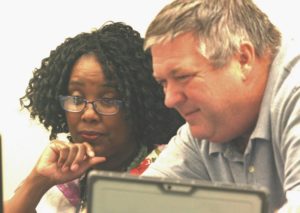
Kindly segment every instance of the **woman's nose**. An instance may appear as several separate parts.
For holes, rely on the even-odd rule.
[[[93,120],[91,121],[99,120],[100,115],[97,112],[94,107],[92,103],[87,103],[85,109],[83,110],[82,119],[86,121],[90,121]]]

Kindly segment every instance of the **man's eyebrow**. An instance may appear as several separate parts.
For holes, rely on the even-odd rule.
[[[171,70],[170,74],[173,76],[176,75],[179,71],[180,73],[180,67],[178,67],[176,68]]]
[[[180,73],[180,68],[179,67],[177,68],[173,68],[170,72],[169,74],[168,72],[168,76],[175,76],[179,71]],[[154,74],[153,73],[153,77],[154,77],[156,81],[159,81],[164,80],[162,79]]]

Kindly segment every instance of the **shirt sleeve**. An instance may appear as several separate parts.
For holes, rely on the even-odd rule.
[[[272,131],[274,132],[275,138],[273,138],[273,142],[275,158],[283,186],[285,192],[292,191],[300,191],[300,63],[298,62],[293,68],[283,84],[282,85],[275,99],[272,113],[274,118],[271,120],[273,127]]]
[[[184,124],[178,131],[176,135],[169,141],[168,145],[162,152],[154,163],[150,165],[146,171],[141,176],[150,176],[170,178],[187,178],[208,179],[208,175],[204,165],[201,160],[199,142],[191,136],[188,124]]]
[[[67,212],[75,212],[76,210],[76,208],[70,204],[68,200],[67,200],[59,189],[55,186],[54,186],[45,193],[38,205],[36,209],[37,213],[48,213]]]

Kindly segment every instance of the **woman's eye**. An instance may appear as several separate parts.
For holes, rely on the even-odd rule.
[[[114,105],[115,103],[115,99],[109,98],[104,98],[106,99],[102,99],[102,102],[107,105]]]
[[[78,96],[73,96],[72,99],[73,103],[77,105],[81,104],[85,101],[84,100],[82,97]]]

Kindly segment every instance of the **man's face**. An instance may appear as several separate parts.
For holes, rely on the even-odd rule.
[[[219,69],[212,66],[208,59],[202,56],[198,50],[199,46],[199,42],[191,33],[185,33],[168,42],[155,45],[151,48],[153,59],[154,78],[163,85],[165,96],[165,105],[171,108],[175,108],[189,124],[193,136],[202,139],[207,139],[213,142],[220,143],[226,142],[243,134],[252,130],[257,120],[261,98],[263,93],[262,86],[258,89],[254,89],[254,84],[249,73],[244,74],[243,65],[240,61],[240,55],[232,56],[227,64]]]

